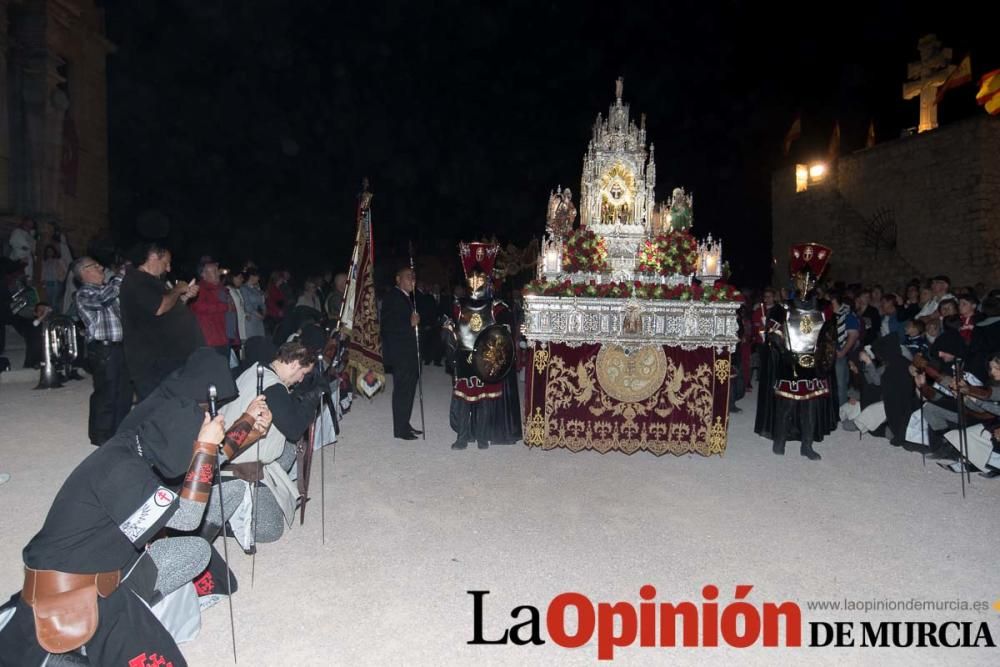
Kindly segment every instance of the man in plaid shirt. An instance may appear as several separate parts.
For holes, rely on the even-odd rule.
[[[89,257],[82,257],[74,263],[73,274],[81,286],[75,294],[78,314],[86,326],[87,350],[94,390],[90,398],[88,432],[92,444],[99,447],[112,436],[131,408],[133,395],[127,372],[122,343],[123,332],[120,313],[119,294],[122,278],[119,274],[106,281],[103,265]]]

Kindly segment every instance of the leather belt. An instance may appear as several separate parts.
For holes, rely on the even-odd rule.
[[[222,467],[223,471],[230,472],[236,478],[249,482],[261,482],[264,478],[264,465],[258,461],[243,463],[228,463]]]

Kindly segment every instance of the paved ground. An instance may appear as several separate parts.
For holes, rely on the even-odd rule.
[[[255,590],[249,589],[249,558],[237,553],[232,562],[243,588],[234,598],[240,665],[539,665],[596,663],[596,640],[572,651],[553,645],[543,627],[544,646],[473,646],[473,605],[468,590],[487,590],[484,626],[488,639],[502,634],[518,604],[539,607],[543,626],[548,602],[560,592],[579,591],[595,601],[640,603],[639,587],[654,584],[659,602],[702,601],[702,585],[719,585],[721,608],[733,600],[736,584],[752,584],[751,604],[792,600],[801,605],[804,624],[811,621],[987,621],[995,641],[1000,642],[1000,612],[945,611],[880,613],[808,611],[811,600],[960,600],[993,602],[1000,598],[1000,568],[997,556],[999,481],[975,477],[966,499],[961,498],[958,477],[879,441],[839,432],[817,447],[824,461],[812,464],[796,454],[777,459],[752,431],[752,396],[732,421],[725,458],[544,452],[518,445],[452,453],[447,422],[448,378],[433,368],[425,379],[428,440],[403,443],[390,438],[389,396],[358,402],[345,420],[341,443],[326,452],[326,544],[322,545],[318,500],[304,525],[258,553]],[[84,434],[89,381],[46,392],[32,391],[38,372],[0,375],[0,469],[14,476],[0,491],[0,592],[12,592],[20,586],[20,550],[38,528],[61,481],[91,449]],[[820,664],[925,665],[1000,664],[1000,649],[731,649],[634,648],[618,650],[616,661],[625,664]],[[231,658],[227,608],[222,604],[205,613],[201,637],[184,648],[192,666],[225,665]]]

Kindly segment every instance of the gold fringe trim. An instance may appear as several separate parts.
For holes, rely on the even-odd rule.
[[[809,400],[820,397],[825,396],[829,394],[829,387],[823,389],[817,390],[804,395],[793,394],[775,389],[774,392],[775,396],[776,396],[792,400]]]
[[[475,396],[467,396],[456,389],[453,393],[454,396],[466,402],[477,402],[481,400],[501,398],[502,394],[502,391],[498,392],[491,392]]]

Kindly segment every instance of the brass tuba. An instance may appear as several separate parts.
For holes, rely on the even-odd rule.
[[[34,389],[47,389],[58,388],[62,386],[62,380],[58,369],[70,367],[79,355],[76,326],[72,319],[62,315],[51,315],[43,322],[43,352],[44,358],[39,383]]]

